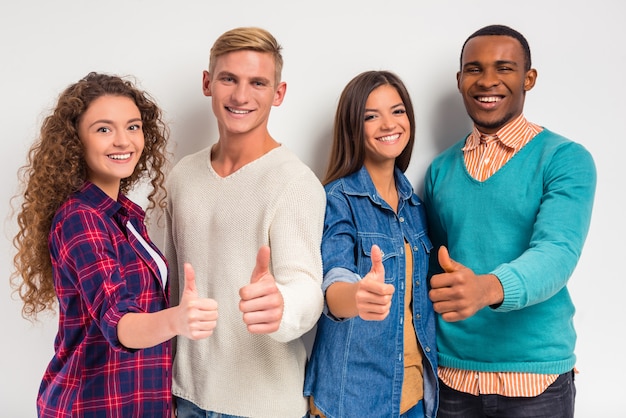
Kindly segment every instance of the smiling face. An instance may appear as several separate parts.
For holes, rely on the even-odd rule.
[[[389,164],[393,166],[395,160],[402,152],[409,142],[410,128],[410,123],[405,106],[397,90],[392,85],[383,85],[373,90],[368,97],[366,104],[364,125],[365,145],[365,167],[375,164]]]
[[[144,148],[144,138],[141,115],[139,110],[132,99],[124,96],[102,96],[93,101],[82,116],[78,124],[78,133],[84,149],[88,180],[100,188],[112,198],[117,200],[121,179],[131,176]]]
[[[280,82],[277,86],[275,80],[276,72],[274,58],[270,53],[266,53],[247,50],[242,50],[227,53],[218,57],[214,68],[213,73],[203,72],[203,91],[206,96],[211,96],[213,111],[217,119],[221,137],[255,134],[265,137],[267,130],[267,123],[272,106],[279,106],[282,102],[286,89],[286,83]]]
[[[488,36],[480,36],[470,39],[465,46],[461,61],[461,71],[457,73],[457,80],[458,88],[463,97],[464,103],[468,114],[480,131],[486,133],[496,133],[499,129],[522,113],[526,92],[533,88],[537,74],[533,68],[525,72],[525,56],[521,44],[515,39],[509,36],[492,35]]]

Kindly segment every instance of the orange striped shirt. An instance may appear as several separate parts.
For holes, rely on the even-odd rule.
[[[467,139],[463,149],[466,167],[470,175],[480,181],[485,181],[502,167],[525,145],[538,133],[543,129],[539,126],[528,122],[522,114],[502,128],[494,135],[483,134],[475,127]],[[456,390],[474,395],[485,394],[495,394],[511,397],[534,397],[542,393],[557,379],[558,375],[549,375],[515,372],[483,372],[455,369],[441,366],[438,371],[440,379],[448,386]]]
[[[467,139],[463,149],[466,167],[471,176],[480,181],[486,180],[503,166],[525,145],[538,133],[543,129],[539,126],[528,122],[522,114],[502,128],[494,135],[483,134],[475,127]]]
[[[510,397],[534,397],[544,392],[559,376],[550,374],[550,375],[515,372],[480,372],[456,369],[441,366],[438,370],[439,378],[448,386],[456,390],[478,396],[481,394],[495,394]]]

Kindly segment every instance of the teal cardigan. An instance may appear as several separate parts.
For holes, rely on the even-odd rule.
[[[462,149],[466,140],[460,141],[437,157],[426,172],[424,197],[430,236],[435,248],[446,244],[452,258],[480,274],[492,273],[498,277],[504,289],[504,302],[496,308],[485,307],[467,320],[446,323],[438,316],[439,365],[467,370],[495,372],[525,372],[545,374],[560,374],[574,368],[576,335],[573,324],[574,306],[566,286],[579,259],[589,227],[596,184],[596,169],[591,155],[584,147],[548,130],[544,129],[498,171],[484,182],[477,181],[466,171]],[[431,259],[429,276],[441,271],[435,254]]]

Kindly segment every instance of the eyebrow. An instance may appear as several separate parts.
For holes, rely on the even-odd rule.
[[[217,73],[215,77],[217,78],[221,78],[227,76],[233,78],[238,78],[233,73],[226,71],[219,71],[221,72]]]
[[[504,65],[519,66],[518,62],[510,60],[499,60],[495,61],[495,66]],[[468,66],[483,66],[480,61],[472,61],[470,62],[464,63],[463,66],[464,68]]]
[[[217,80],[218,79],[226,76],[237,80],[241,80],[241,77],[231,72],[227,71],[221,71],[215,76]],[[253,82],[261,82],[265,84],[272,85],[272,80],[265,77],[259,76],[254,76],[249,79]]]
[[[93,123],[88,126],[91,127],[92,127],[97,124],[113,124],[115,123],[111,120],[107,119],[100,119],[93,122]],[[142,118],[132,118],[127,121],[126,124],[128,124],[136,122],[142,122]]]
[[[405,104],[402,102],[400,102],[396,104],[391,106],[390,108],[393,109],[395,109],[399,107],[405,107]],[[379,110],[378,108],[374,109],[371,109],[365,108],[365,112],[378,112]]]

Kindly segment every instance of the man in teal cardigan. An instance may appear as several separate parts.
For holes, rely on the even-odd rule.
[[[576,335],[573,324],[574,307],[566,285],[579,259],[589,227],[596,184],[596,171],[592,157],[584,147],[524,118],[523,109],[526,92],[533,88],[538,73],[531,66],[530,48],[524,36],[507,26],[491,25],[478,30],[466,40],[461,53],[461,67],[457,75],[458,87],[474,127],[470,134],[437,157],[426,172],[424,197],[431,239],[438,252],[431,257],[429,295],[438,314],[438,343],[441,387],[439,418],[500,416],[509,417],[573,417],[575,393],[574,376]]]

